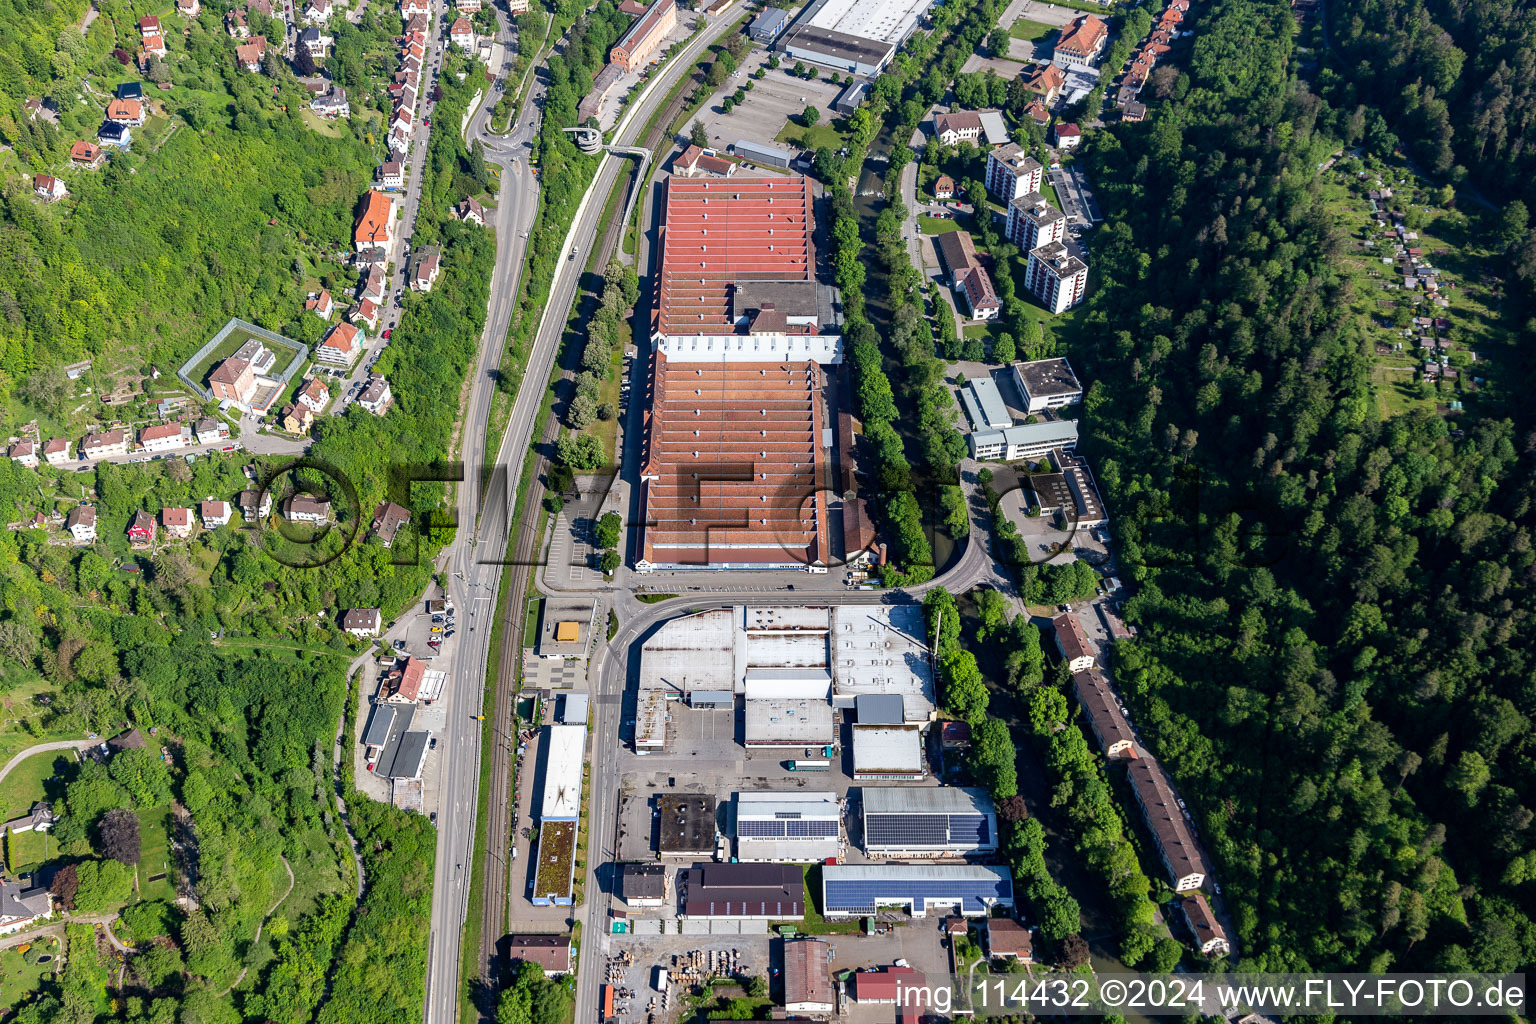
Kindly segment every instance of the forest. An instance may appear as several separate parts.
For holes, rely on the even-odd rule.
[[[1125,612],[1142,636],[1117,647],[1113,674],[1145,737],[1181,781],[1217,863],[1243,966],[1264,970],[1512,970],[1536,956],[1531,716],[1536,710],[1532,665],[1532,432],[1525,406],[1505,418],[1423,412],[1380,421],[1368,396],[1368,347],[1349,317],[1337,257],[1344,244],[1320,199],[1315,167],[1348,135],[1355,110],[1336,107],[1294,77],[1293,18],[1276,0],[1219,0],[1199,9],[1198,37],[1186,69],[1149,121],[1098,132],[1086,155],[1108,221],[1094,242],[1099,278],[1073,352],[1094,384],[1084,401],[1085,448],[1110,496],[1122,573],[1135,583]]]

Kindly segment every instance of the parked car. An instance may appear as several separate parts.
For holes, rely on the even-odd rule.
[[[381,335],[384,340],[389,340],[391,336],[392,332],[392,328],[386,328]]]

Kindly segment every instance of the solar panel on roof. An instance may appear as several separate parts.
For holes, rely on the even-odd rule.
[[[941,847],[947,844],[949,831],[947,815],[895,814],[865,815],[866,842],[876,845],[932,846]]]
[[[928,899],[948,903],[958,899],[963,912],[977,914],[985,912],[989,900],[1011,899],[1011,887],[1002,879],[952,880],[913,878],[895,878],[887,880],[854,879],[844,880],[828,880],[824,883],[826,910],[854,913],[872,913],[880,902],[912,901],[914,913],[925,913]]]
[[[953,844],[987,844],[990,840],[990,833],[987,816],[983,815],[950,815],[948,821],[948,841]]]

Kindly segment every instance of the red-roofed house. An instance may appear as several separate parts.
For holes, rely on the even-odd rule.
[[[166,451],[186,446],[190,442],[181,423],[169,423],[145,427],[139,435],[139,446],[146,451]]]
[[[231,516],[231,505],[226,501],[208,498],[200,503],[199,511],[204,529],[214,529],[229,523]]]
[[[34,442],[27,440],[22,440],[10,446],[7,453],[11,460],[27,468],[36,468],[39,463]]]
[[[1065,72],[1053,63],[1046,63],[1035,67],[1025,80],[1026,87],[1037,95],[1048,106],[1053,105],[1059,97],[1066,80]]]
[[[48,174],[39,174],[34,177],[34,192],[37,197],[47,202],[53,202],[61,199],[69,193],[62,180]]]
[[[316,413],[321,413],[330,399],[330,392],[326,385],[317,378],[313,378],[306,382],[296,395],[296,401]]]
[[[413,291],[424,292],[430,292],[440,274],[440,254],[436,251],[430,251],[416,258],[410,286]]]
[[[458,46],[465,50],[473,49],[475,44],[475,37],[472,24],[467,17],[457,17],[450,27],[450,42],[454,45]]]
[[[314,358],[321,362],[342,366],[350,366],[357,358],[361,350],[359,328],[349,323],[341,323],[332,328],[314,352]]]
[[[261,64],[266,52],[267,41],[264,36],[255,36],[245,43],[238,45],[236,49],[237,63],[242,70],[248,73],[258,73],[261,69]]]
[[[456,214],[462,222],[475,224],[479,226],[485,226],[485,211],[483,205],[473,197],[467,197],[456,209]]]
[[[105,160],[105,152],[99,145],[82,140],[74,143],[70,151],[70,158],[73,166],[80,169],[98,169]]]
[[[43,450],[45,460],[51,465],[61,465],[72,460],[71,445],[68,439],[62,438],[54,438],[45,443]]]
[[[125,99],[113,99],[109,103],[106,114],[106,119],[116,124],[132,127],[142,126],[145,118],[143,102],[139,99],[127,98]]]
[[[729,160],[722,158],[712,149],[705,149],[691,144],[673,163],[673,172],[689,178],[702,176],[729,177],[735,174],[739,165]]]
[[[138,25],[141,35],[141,39],[147,40],[151,36],[158,36],[163,34],[160,21],[157,17],[150,16],[139,19]]]
[[[1079,126],[1074,123],[1058,123],[1054,129],[1055,144],[1059,148],[1065,150],[1075,149],[1081,144],[1082,134]]]
[[[382,193],[370,190],[365,197],[357,222],[354,235],[356,250],[360,252],[370,249],[386,249],[394,242],[394,203],[390,197]]]
[[[1025,114],[1033,123],[1039,127],[1044,128],[1049,125],[1051,118],[1049,111],[1039,99],[1033,101],[1026,107]]]
[[[953,198],[955,190],[955,184],[952,178],[946,175],[940,175],[935,182],[934,189],[934,194],[937,199],[949,199]]]
[[[164,58],[167,53],[167,48],[163,36],[157,35],[151,35],[143,38],[143,50],[147,54]]]
[[[372,298],[364,298],[349,308],[346,315],[349,322],[366,328],[370,333],[377,329],[379,311],[377,303]]]
[[[192,528],[192,509],[183,508],[166,508],[161,511],[161,523],[168,536],[174,538],[184,539],[190,536]]]
[[[334,303],[329,290],[322,290],[319,294],[306,300],[304,310],[314,312],[324,320],[329,320],[334,313]]]

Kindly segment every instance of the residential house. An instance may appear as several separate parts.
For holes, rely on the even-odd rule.
[[[36,468],[39,464],[35,443],[30,440],[21,440],[10,446],[7,453],[11,460],[27,468]]]
[[[199,512],[203,527],[210,530],[226,525],[231,519],[231,507],[228,502],[221,500],[216,500],[209,497],[201,502],[199,506]]]
[[[357,404],[374,415],[382,416],[392,404],[392,393],[388,382],[383,376],[374,376],[369,381],[363,392],[358,397]]]
[[[339,323],[331,329],[314,352],[314,358],[320,362],[343,367],[350,366],[355,362],[361,351],[360,331],[355,325],[348,323]]]
[[[360,252],[369,249],[386,249],[393,244],[395,211],[393,199],[382,193],[370,190],[365,196],[354,232],[355,249]]]
[[[1052,63],[1047,62],[1033,67],[1028,73],[1024,80],[1026,88],[1033,93],[1048,107],[1055,105],[1066,83],[1066,75],[1063,69]]]
[[[323,36],[318,28],[313,26],[306,26],[298,35],[298,46],[311,57],[318,59],[325,57],[327,48],[334,39],[329,36]]]
[[[1043,129],[1050,125],[1051,114],[1044,104],[1038,99],[1030,102],[1025,109],[1025,117],[1038,127]]]
[[[31,880],[25,883],[0,880],[0,936],[20,931],[53,916],[52,896],[47,888]]]
[[[1107,42],[1108,28],[1103,20],[1092,14],[1085,14],[1077,18],[1067,27],[1063,29],[1054,49],[1054,63],[1066,66],[1091,67],[1097,61]]]
[[[259,14],[265,17],[272,17],[274,13],[274,9],[270,0],[249,0],[246,6],[248,12],[252,13]]]
[[[365,298],[349,307],[346,316],[348,321],[361,327],[365,327],[370,333],[377,330],[379,313],[378,304],[371,299]]]
[[[1025,963],[1033,963],[1032,939],[1030,930],[1019,922],[1011,918],[997,917],[986,919],[984,929],[986,934],[988,955],[998,959],[1013,959]]]
[[[397,662],[386,675],[378,694],[377,701],[382,703],[401,704],[414,704],[418,698],[426,675],[426,661],[408,656],[403,662]]]
[[[225,21],[227,33],[234,39],[247,39],[250,34],[247,18],[244,12],[236,8],[226,13]]]
[[[456,214],[459,220],[479,226],[485,226],[485,213],[483,205],[473,197],[467,197],[456,209]]]
[[[1082,134],[1078,125],[1074,123],[1058,123],[1054,129],[1055,145],[1062,150],[1073,150],[1080,146],[1082,139]]]
[[[328,521],[331,517],[331,504],[327,501],[314,498],[300,493],[287,499],[283,503],[282,516],[290,522],[320,523]]]
[[[137,510],[134,515],[127,529],[127,536],[132,547],[144,547],[149,545],[153,542],[156,532],[155,519],[143,510]]]
[[[141,34],[141,41],[146,40],[152,36],[162,36],[163,33],[160,21],[158,17],[149,16],[139,19],[138,23],[138,27]]]
[[[361,638],[377,637],[380,633],[382,624],[381,610],[377,608],[352,609],[345,612],[342,618],[342,630],[353,636]]]
[[[97,511],[93,506],[80,505],[71,510],[66,519],[66,528],[77,543],[86,543],[96,540]]]
[[[306,300],[304,309],[313,313],[328,321],[334,313],[334,302],[329,290],[322,290],[318,295],[313,294]]]
[[[1196,892],[1179,901],[1179,907],[1201,953],[1209,957],[1227,956],[1231,950],[1230,944],[1221,925],[1216,918],[1203,894]]]
[[[306,433],[312,428],[314,415],[311,409],[301,405],[291,405],[284,408],[281,413],[280,420],[282,429],[291,434],[301,434]]]
[[[376,509],[370,525],[370,536],[379,539],[384,548],[390,548],[400,527],[410,522],[410,511],[392,502],[384,501]]]
[[[1067,611],[1058,615],[1052,620],[1052,624],[1058,649],[1071,672],[1084,672],[1093,668],[1095,663],[1095,654],[1086,633],[1074,615]]]
[[[255,368],[245,360],[232,356],[220,362],[210,374],[209,385],[212,397],[217,400],[228,400],[241,405],[247,404],[256,393]]]
[[[201,8],[200,5],[200,0],[176,0],[176,7],[179,14],[185,18],[194,18],[199,16]]]
[[[401,0],[401,11],[402,17],[408,20],[414,16],[431,17],[431,7],[427,0]]]
[[[270,514],[272,501],[270,492],[265,490],[259,492],[254,490],[246,490],[239,493],[237,501],[245,520],[249,522],[264,518]]]
[[[72,461],[71,443],[65,438],[53,438],[44,444],[43,453],[45,460],[51,465],[57,466]]]
[[[989,320],[997,318],[1001,314],[1002,305],[989,274],[981,266],[975,266],[963,276],[957,288],[958,292],[965,297],[972,320]]]
[[[125,150],[131,147],[132,131],[129,127],[105,120],[98,130],[98,141],[101,145]]]
[[[330,399],[330,393],[327,386],[317,378],[312,378],[303,384],[296,396],[296,401],[316,413],[322,412]]]
[[[955,184],[952,178],[946,175],[940,175],[935,182],[934,187],[934,194],[936,199],[952,199],[955,193]]]
[[[468,18],[460,16],[450,26],[450,42],[455,45],[465,50],[472,50],[475,45],[475,36],[472,24]]]
[[[83,441],[82,448],[85,458],[94,459],[128,454],[128,438],[126,432],[119,430],[112,430],[100,433],[87,435]]]
[[[161,509],[161,524],[170,538],[184,539],[190,537],[192,529],[192,509],[183,507]]]
[[[390,190],[398,190],[404,188],[405,182],[405,171],[403,162],[398,160],[391,160],[383,163],[380,168],[378,176],[378,186],[383,189]]]
[[[150,426],[143,429],[139,436],[139,445],[143,450],[152,452],[167,451],[187,446],[190,442],[189,433],[182,423],[168,423]]]
[[[983,128],[980,115],[973,111],[956,111],[936,114],[934,120],[935,136],[943,146],[955,146],[961,141],[974,142],[980,138]]]
[[[360,298],[369,299],[378,302],[383,300],[388,284],[387,276],[382,266],[372,264],[365,272],[360,287]]]
[[[1146,114],[1146,107],[1144,103],[1134,100],[1128,100],[1122,104],[1122,120],[1132,123],[1138,123],[1144,121]]]
[[[1209,874],[1202,851],[1160,764],[1149,756],[1129,762],[1127,773],[1133,793],[1142,809],[1144,821],[1153,838],[1174,890],[1184,892],[1201,888]]]
[[[82,140],[74,143],[71,148],[70,155],[72,166],[78,169],[98,169],[105,160],[105,152],[99,145]]]
[[[716,150],[690,145],[673,161],[673,173],[690,178],[703,176],[720,177],[733,177],[739,167],[737,163],[720,157]]]
[[[248,42],[238,45],[236,49],[237,64],[244,71],[248,73],[259,73],[266,52],[267,42],[264,36],[257,35],[251,38]]]
[[[332,8],[331,0],[308,0],[303,9],[303,20],[315,24],[327,24],[331,16]]]
[[[227,431],[220,422],[210,417],[202,417],[196,423],[194,429],[198,445],[210,445],[219,443],[227,437]]]
[[[1015,198],[1040,191],[1043,172],[1042,165],[1014,142],[988,152],[986,168],[986,190],[1005,203],[1011,203]]]
[[[996,318],[1001,313],[1001,302],[989,275],[976,258],[974,245],[968,232],[945,232],[935,237],[935,246],[949,276],[951,286],[965,298],[972,319],[987,320]]]
[[[319,93],[310,103],[310,109],[319,116],[329,119],[350,117],[350,105],[345,90],[333,83],[330,87]],[[328,42],[331,37],[323,37]]]
[[[440,275],[440,252],[432,250],[417,257],[413,271],[411,282],[411,290],[421,292],[429,292]]]
[[[141,127],[146,117],[143,100],[131,99],[114,99],[109,102],[106,114],[107,121],[128,127]]]
[[[1052,242],[1030,251],[1026,272],[1026,287],[1045,307],[1055,313],[1060,313],[1079,304],[1085,294],[1087,269],[1083,262],[1070,254],[1062,242]]]
[[[151,35],[142,40],[143,54],[164,58],[168,52],[163,36]]]

